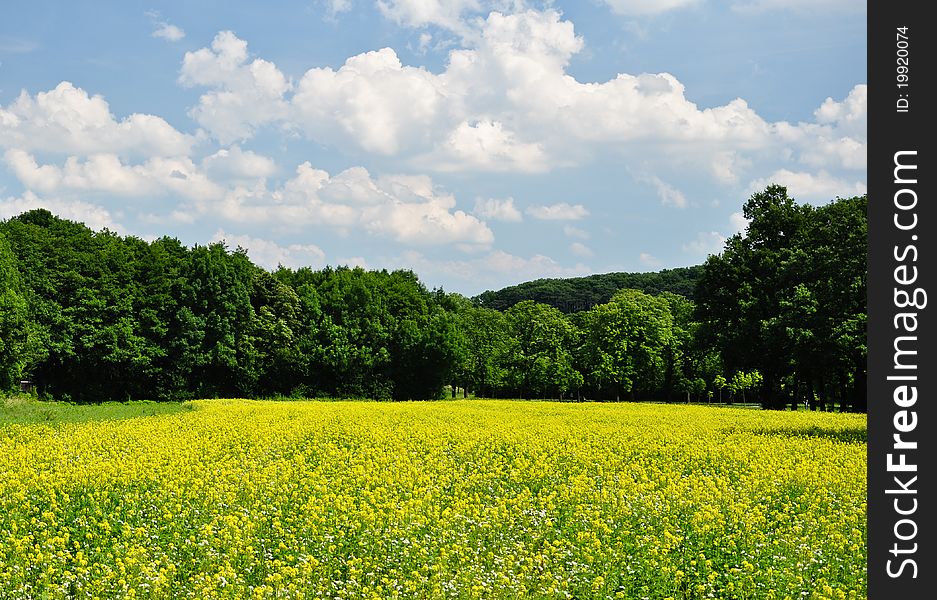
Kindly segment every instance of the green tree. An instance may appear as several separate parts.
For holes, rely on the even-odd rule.
[[[583,316],[583,336],[589,381],[601,392],[610,393],[618,400],[624,392],[634,401],[638,392],[651,393],[659,389],[665,381],[668,357],[672,360],[674,349],[673,319],[667,299],[651,296],[637,290],[625,289],[616,293],[608,303],[594,307]]]
[[[837,380],[843,405],[864,408],[865,362],[865,252],[867,233],[864,197],[840,200],[819,208],[796,204],[782,186],[770,186],[747,201],[742,210],[750,222],[745,233],[730,237],[722,254],[708,258],[697,289],[697,317],[701,323],[700,339],[718,350],[728,372],[757,370],[763,377],[759,395],[765,407],[782,408],[788,403],[795,409],[802,396],[812,400],[815,395],[823,400],[832,387],[830,379]]]
[[[22,294],[16,258],[2,232],[0,232],[0,391],[12,390],[23,374],[26,361],[26,354],[28,339],[28,305]]]
[[[572,350],[576,342],[576,331],[570,321],[556,308],[531,301],[522,301],[507,310],[505,316],[511,337],[507,361],[509,368],[508,376],[510,385],[524,398],[537,397],[564,397],[566,393],[579,387],[583,383],[582,375],[573,367]]]

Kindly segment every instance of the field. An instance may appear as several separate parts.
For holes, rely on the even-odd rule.
[[[471,400],[427,403],[213,401],[195,401],[193,410],[81,422],[9,424],[0,427],[0,598],[675,598],[863,598],[866,594],[866,461],[865,416],[639,404],[581,404]]]

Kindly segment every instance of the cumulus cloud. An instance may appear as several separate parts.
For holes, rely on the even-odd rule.
[[[818,203],[826,203],[838,197],[845,197],[866,194],[868,185],[863,181],[851,181],[836,177],[822,170],[817,173],[792,171],[785,169],[780,169],[765,178],[758,179],[752,182],[749,187],[749,193],[754,193],[763,189],[771,184],[778,184],[786,187],[790,196],[802,202],[807,201]]]
[[[505,199],[486,198],[477,198],[475,202],[473,213],[483,219],[513,222],[520,222],[523,218],[521,212],[515,207],[513,198],[509,197]]]
[[[218,33],[210,47],[186,54],[180,77],[182,84],[210,87],[190,114],[222,143],[249,138],[263,124],[277,125],[352,155],[379,154],[416,170],[533,173],[582,164],[599,153],[615,152],[656,172],[667,167],[694,170],[723,185],[737,187],[739,180],[753,178],[785,161],[817,169],[863,169],[865,153],[865,85],[856,86],[844,100],[826,99],[810,123],[765,122],[741,97],[719,106],[701,107],[687,99],[684,85],[669,73],[620,74],[604,82],[582,83],[568,73],[570,61],[585,45],[572,24],[553,9],[505,13],[494,11],[472,20],[473,34],[462,38],[462,46],[451,50],[441,72],[403,64],[394,49],[384,48],[348,57],[340,67],[312,67],[294,85],[272,63],[248,57],[246,42],[229,32]],[[385,2],[382,9],[388,17],[410,26],[442,23],[483,8],[472,3]],[[683,193],[662,181],[655,184],[663,203],[679,207],[687,204]],[[674,8],[685,3],[676,1],[653,6]],[[635,10],[653,3],[628,3]]]
[[[432,140],[431,133],[438,124],[445,95],[439,78],[422,68],[403,66],[391,48],[351,56],[336,72],[329,67],[309,69],[300,81],[292,102],[299,125],[310,137],[332,144],[359,146],[367,151],[387,155],[429,144]]]
[[[567,203],[558,203],[551,205],[537,205],[531,206],[526,209],[527,214],[536,219],[545,220],[578,220],[588,216],[589,212],[582,204],[571,205]]]
[[[108,103],[100,96],[92,95],[64,80],[52,90],[31,95],[24,91],[7,107],[0,106],[0,146],[22,150],[85,155],[96,153],[110,153],[141,156],[171,156],[188,154],[196,141],[194,137],[177,131],[162,118],[145,114],[133,114],[119,121],[110,111]]]
[[[203,95],[192,116],[223,141],[249,137],[257,124],[280,120],[284,126],[295,126],[315,140],[345,148],[392,156],[409,157],[418,165],[440,170],[463,170],[539,172],[556,165],[572,164],[588,154],[590,145],[610,143],[628,145],[643,140],[758,146],[771,134],[770,127],[740,98],[724,106],[702,109],[686,99],[683,85],[669,73],[622,75],[603,83],[580,83],[566,72],[569,61],[584,47],[571,22],[563,20],[557,10],[528,11],[512,14],[492,12],[479,24],[479,33],[465,47],[451,51],[446,69],[438,75],[424,68],[403,65],[394,50],[386,48],[349,57],[340,68],[316,67],[303,74],[291,98],[286,95],[292,89],[274,65],[257,59],[248,64],[246,43],[230,32],[221,32],[209,48],[186,54],[180,82],[219,88]],[[261,79],[253,71],[263,71],[268,75]]]
[[[0,219],[8,219],[33,209],[44,208],[48,210],[59,217],[83,223],[91,229],[98,230],[106,228],[117,233],[124,233],[124,227],[116,222],[108,210],[100,206],[77,200],[68,200],[53,198],[42,198],[30,191],[26,191],[22,196],[0,199]]]
[[[47,193],[88,192],[134,197],[139,197],[157,194],[172,194],[184,197],[201,199],[220,198],[224,190],[212,181],[187,157],[152,158],[141,164],[131,165],[125,164],[115,154],[93,154],[84,160],[74,156],[68,157],[62,166],[55,164],[38,164],[34,156],[24,151],[12,149],[4,153],[4,160],[18,179],[29,189]]]
[[[469,25],[463,21],[463,15],[468,12],[480,10],[482,6],[479,0],[377,0],[377,6],[384,17],[406,27],[418,28],[432,25],[456,32],[466,32]]]
[[[472,124],[462,121],[432,155],[417,160],[430,164],[435,163],[438,170],[449,171],[469,169],[487,171],[532,172],[541,172],[548,169],[549,161],[543,147],[537,143],[526,143],[519,141],[514,133],[506,130],[501,122],[482,121]]]
[[[779,122],[772,127],[779,144],[800,163],[816,168],[831,168],[861,170],[866,169],[867,145],[867,85],[856,85],[841,103],[828,97],[815,112],[815,122],[794,124]]]
[[[363,167],[354,167],[333,175],[306,162],[298,167],[294,176],[272,192],[263,187],[240,186],[228,191],[220,201],[200,204],[193,209],[203,213],[212,212],[237,223],[273,224],[290,229],[312,226],[327,227],[339,233],[355,230],[377,237],[413,246],[451,245],[470,250],[489,247],[495,239],[491,230],[474,216],[457,209],[454,196],[439,190],[428,176],[392,175],[375,178]]]
[[[229,247],[240,247],[247,251],[248,256],[257,264],[268,269],[275,269],[280,266],[291,268],[310,267],[322,267],[325,263],[325,254],[323,250],[314,244],[292,244],[284,246],[272,241],[245,235],[231,235],[220,228],[212,238],[210,242],[223,242]]]
[[[848,137],[833,139],[817,137],[812,144],[804,148],[800,156],[800,162],[810,166],[817,167],[832,166],[855,170],[864,169],[867,164],[867,143]]]
[[[867,97],[868,85],[862,84],[854,87],[842,102],[838,102],[831,97],[827,98],[821,106],[815,112],[818,123],[834,124],[843,129],[865,133],[866,129],[868,104]]]
[[[711,174],[717,182],[728,185],[734,185],[738,183],[740,178],[740,172],[752,166],[752,161],[734,150],[714,152],[710,160],[710,164]]]
[[[189,115],[223,144],[252,137],[257,128],[269,123],[284,119],[288,116],[289,108],[283,97],[293,86],[274,64],[262,59],[249,60],[246,42],[240,39],[231,31],[224,31],[217,34],[210,47],[185,54],[179,78],[181,84],[188,87],[201,86],[214,88],[201,96],[197,105],[191,109]]]
[[[221,149],[202,160],[202,165],[207,174],[216,179],[241,181],[245,180],[262,179],[272,176],[278,171],[274,160],[249,150],[245,151],[235,145],[225,149]]]

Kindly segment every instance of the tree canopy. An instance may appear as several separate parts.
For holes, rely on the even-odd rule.
[[[78,401],[212,397],[324,396],[400,400],[440,398],[457,390],[488,397],[759,401],[770,409],[807,403],[821,409],[865,410],[866,197],[838,199],[821,207],[796,203],[781,186],[770,186],[744,203],[747,230],[728,239],[721,254],[710,256],[704,265],[645,274],[613,274],[565,280],[540,280],[471,298],[426,288],[413,272],[339,267],[265,270],[251,263],[245,251],[218,243],[188,248],[172,237],[149,241],[93,230],[40,209],[0,222],[0,391],[14,389],[19,378],[33,379],[42,395]]]

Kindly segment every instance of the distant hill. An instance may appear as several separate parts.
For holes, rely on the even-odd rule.
[[[632,288],[651,294],[669,291],[693,299],[696,283],[702,272],[702,265],[644,273],[611,273],[564,279],[541,279],[479,294],[473,299],[482,306],[499,310],[504,310],[524,300],[532,300],[553,306],[565,313],[570,313],[588,309],[595,305],[608,302],[615,292],[624,288]]]

